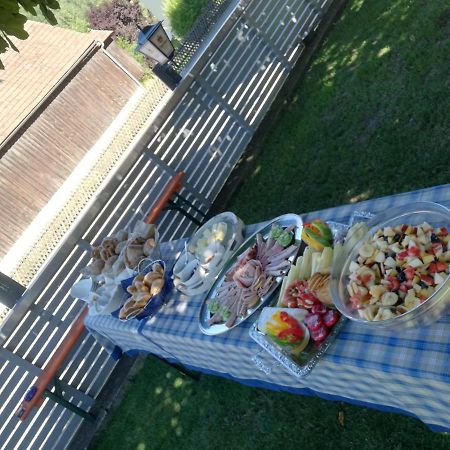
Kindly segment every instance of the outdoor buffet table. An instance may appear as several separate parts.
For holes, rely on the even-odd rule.
[[[250,337],[248,332],[257,315],[225,334],[217,336],[207,336],[201,333],[198,323],[198,314],[205,295],[187,297],[174,291],[167,303],[152,319],[123,322],[109,315],[89,315],[85,321],[86,326],[107,349],[132,353],[148,352],[197,370],[231,378],[249,385],[303,394],[313,394],[326,399],[339,400],[384,410],[401,412],[418,418],[436,431],[450,431],[450,316],[446,315],[431,326],[410,331],[370,331],[365,327],[348,321],[326,354],[306,378],[299,380],[275,363]],[[416,201],[433,201],[450,207],[450,184],[436,187],[318,211],[302,216],[304,221],[318,218],[347,223],[354,211],[368,211],[376,213],[392,207]],[[184,240],[162,245],[163,258],[171,265],[184,247]],[[258,369],[251,358],[257,353],[273,369],[267,374]],[[253,233],[261,225],[253,225],[246,228],[247,235]]]

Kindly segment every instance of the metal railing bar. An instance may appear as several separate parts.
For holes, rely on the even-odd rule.
[[[271,2],[270,10],[263,9],[266,14],[264,15],[265,19],[261,27],[265,29],[267,34],[269,35],[274,33],[274,30],[278,30],[279,23],[276,22],[279,15],[282,13],[283,3],[285,4],[287,2],[284,0],[278,0],[275,2]],[[245,12],[246,13],[251,14],[251,5]]]
[[[206,113],[203,111],[198,116],[195,121],[191,123],[185,124],[183,126],[179,131],[176,138],[173,142],[169,148],[167,148],[165,154],[161,157],[165,159],[168,165],[173,165],[178,156],[183,155],[185,156],[181,156],[182,160],[190,151],[195,144],[199,136],[198,126],[204,123]],[[177,145],[179,140],[185,145]],[[169,152],[171,148],[175,151]],[[189,134],[186,137],[185,132]],[[184,133],[184,139],[181,138]],[[186,126],[189,125],[189,128]]]
[[[198,166],[201,162],[196,161],[198,155],[205,151],[205,144],[211,134],[214,130],[214,127],[217,121],[216,116],[218,112],[220,117],[220,105],[216,105],[212,112],[200,122],[200,128],[195,130],[196,131],[196,135],[194,139],[181,157],[177,159],[178,163],[178,167],[183,168],[183,171],[188,172],[192,166]],[[175,158],[168,162],[174,164]],[[187,160],[187,164],[183,163]]]
[[[199,150],[190,160],[184,171],[188,172],[192,165],[193,167],[191,174],[192,178],[196,179],[195,184],[198,186],[202,185],[202,180],[198,173],[208,173],[203,168],[208,166],[208,162],[211,158],[211,147],[214,147],[213,143],[215,142],[220,134],[213,136],[207,134],[202,142],[199,146]],[[215,130],[217,126],[223,127],[225,121],[228,122],[233,120],[222,110],[217,117],[214,118],[214,123],[212,124],[207,123],[211,132]],[[218,134],[222,131],[219,127]],[[224,115],[227,118],[224,120]],[[206,142],[211,140],[212,142]]]
[[[253,120],[256,126],[264,116],[266,112],[270,107],[276,95],[281,88],[283,83],[289,75],[282,70],[277,75],[275,71],[272,76],[277,78],[269,80],[269,83],[271,80],[273,84],[268,83],[269,90],[266,95],[265,101],[261,103],[260,107],[254,112],[254,116]],[[262,110],[265,113],[261,114]]]
[[[257,109],[259,104],[264,104],[267,100],[267,94],[266,90],[269,89],[270,91],[270,83],[272,83],[274,78],[276,78],[278,74],[283,73],[287,75],[290,72],[286,72],[283,66],[278,62],[274,61],[274,62],[270,64],[270,71],[268,67],[268,69],[264,75],[257,80],[257,84],[254,88],[252,92],[248,96],[248,100],[247,104],[242,105],[241,113],[246,117],[246,120],[251,121],[255,110]]]
[[[211,83],[211,84],[216,90],[222,94],[224,99],[230,102],[228,92],[225,88],[226,85],[233,85],[238,80],[243,78],[244,69],[240,63],[240,61],[245,50],[251,49],[250,56],[251,57],[254,50],[255,42],[258,43],[258,38],[255,32],[253,34],[249,28],[244,36],[244,31],[245,23],[241,17],[238,22],[237,26],[240,26],[240,33],[241,39],[248,39],[248,42],[244,51],[239,44],[239,37],[233,35],[228,44],[233,50],[232,54],[228,58],[229,63],[234,70],[237,66],[239,69],[236,74],[233,70],[229,70],[226,75],[217,86],[217,82]],[[237,55],[237,61],[234,59]],[[205,68],[202,72],[202,75],[205,71]]]
[[[238,141],[235,145],[236,145],[234,152],[230,154],[228,158],[224,161],[224,165],[219,169],[218,173],[217,178],[221,177],[223,179],[227,179],[233,168],[239,159],[242,153],[242,149],[249,143],[251,139],[251,135],[240,134]],[[222,186],[219,183],[215,183],[211,188],[211,192],[213,192],[215,197],[217,196]]]
[[[211,54],[217,46],[217,43],[221,42],[226,34],[230,31],[241,11],[241,4],[246,2],[235,0],[224,12],[219,20],[211,30],[208,37],[205,38],[194,55],[192,57],[189,63],[182,70],[181,75],[184,76],[188,73],[192,73],[199,65],[203,65],[205,55],[211,55]]]
[[[228,79],[223,82],[221,86],[221,92],[230,92],[230,95],[225,95],[224,97],[234,108],[234,100],[245,87],[245,83],[251,75],[247,72],[248,66],[252,67],[253,61],[258,61],[266,47],[265,44],[256,33],[252,33],[250,42],[251,44],[241,51],[239,58],[235,63],[235,67],[239,67],[239,70],[228,77]]]
[[[236,144],[235,139],[232,138],[230,141],[226,140],[225,147],[222,152],[221,164],[216,165],[216,168],[208,173],[204,174],[206,177],[206,181],[204,177],[197,176],[197,183],[202,186],[209,186],[211,180],[217,180],[212,185],[220,184],[224,181],[222,177],[217,174],[217,170],[221,167],[227,170],[227,164],[230,164],[227,161],[227,155],[229,159],[228,153],[231,148],[235,147],[241,151],[239,144],[240,143]],[[239,127],[233,124],[229,133],[232,133],[232,129],[236,127],[236,132],[234,135],[235,137],[238,133],[242,137],[244,134],[239,133]],[[229,167],[230,172],[233,167]],[[195,176],[195,173],[192,175]]]
[[[260,102],[264,103],[266,100],[266,94],[265,90],[278,71],[281,66],[281,71],[284,71],[284,66],[283,68],[280,63],[274,62],[269,65],[267,69],[262,76],[258,77],[255,75],[253,82],[257,82],[253,89],[247,96],[247,101],[241,105],[240,113],[245,117],[247,121],[251,122],[255,110]]]
[[[254,94],[258,95],[258,84],[260,84],[266,75],[267,77],[270,72],[270,68],[274,63],[273,59],[268,63],[266,58],[263,63],[267,66],[265,70],[261,73],[260,71],[256,72],[252,72],[251,76],[243,86],[243,90],[239,94],[233,106],[240,115],[245,118],[246,114],[244,109],[250,104]],[[267,47],[266,43],[263,41],[259,41],[262,45],[261,51],[259,55],[260,56],[265,53],[269,55],[271,54],[271,49]],[[243,100],[246,102],[242,105]],[[236,96],[238,93],[238,91],[236,91]]]
[[[301,9],[301,11],[299,7],[293,16],[287,16],[286,20],[291,27],[290,31],[284,35],[278,37],[276,43],[282,50],[285,57],[290,50],[290,49],[296,45],[298,41],[304,38],[304,33],[301,32],[304,27],[303,23],[307,22],[313,13],[313,11],[308,7]],[[291,25],[294,17],[296,22],[295,22],[294,26]],[[305,14],[309,14],[305,21]]]

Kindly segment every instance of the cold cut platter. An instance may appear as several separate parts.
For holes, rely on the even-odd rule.
[[[269,301],[284,277],[288,272],[299,248],[302,230],[302,220],[300,216],[293,214],[286,214],[275,219],[247,239],[236,252],[232,255],[216,278],[200,309],[199,325],[202,332],[208,335],[218,335],[229,331],[239,325],[250,317],[260,308]]]
[[[348,225],[334,222],[324,222],[317,219],[303,225],[302,243],[297,260],[283,280],[278,297],[271,300],[271,307],[264,307],[258,319],[249,331],[250,337],[258,343],[267,353],[292,374],[298,378],[303,378],[308,375],[333,342],[347,319],[339,314],[333,304],[329,289],[330,274],[334,257],[342,251],[342,242],[348,230]],[[255,354],[251,360],[265,373],[270,373],[277,364],[266,364],[263,358]]]

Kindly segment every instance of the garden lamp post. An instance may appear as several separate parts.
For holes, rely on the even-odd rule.
[[[138,41],[137,50],[157,63],[153,68],[154,73],[172,90],[178,85],[182,78],[168,63],[172,58],[174,54],[174,47],[162,25],[162,20],[152,25],[147,26],[140,30],[138,37]]]

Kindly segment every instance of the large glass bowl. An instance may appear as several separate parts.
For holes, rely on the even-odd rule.
[[[386,320],[372,321],[360,317],[357,310],[353,309],[349,297],[347,286],[349,279],[349,264],[356,259],[361,245],[372,237],[377,230],[384,227],[405,224],[416,226],[426,222],[435,227],[445,227],[450,230],[450,210],[443,206],[432,202],[417,202],[402,206],[388,209],[371,219],[366,223],[368,230],[364,235],[348,237],[343,249],[334,259],[330,282],[330,290],[335,305],[343,315],[356,322],[374,328],[409,328],[427,325],[437,320],[444,312],[450,301],[450,277],[429,297],[425,301],[414,308],[398,316]]]

